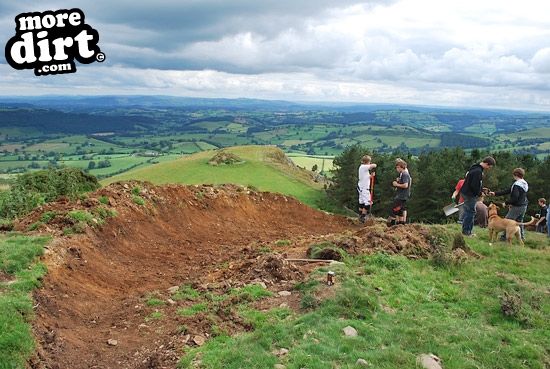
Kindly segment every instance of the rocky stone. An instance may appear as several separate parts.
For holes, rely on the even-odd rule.
[[[107,342],[108,345],[111,346],[116,346],[118,345],[118,341],[115,339],[108,339]]]
[[[348,327],[343,328],[343,333],[344,331],[345,336],[350,337],[356,337],[358,334],[357,330],[354,328],[350,326],[346,326]]]
[[[275,364],[274,368],[277,369],[286,369],[286,366],[285,366],[281,364]]]
[[[285,348],[282,348],[277,350],[277,349],[272,351],[272,353],[276,356],[280,357],[281,356],[287,355],[289,352],[289,350]]]
[[[168,287],[168,292],[172,294],[173,294],[179,291],[179,286],[174,286],[169,288]]]
[[[279,291],[278,294],[279,296],[284,297],[291,296],[292,293],[290,291],[286,291],[286,290],[284,291]]]
[[[421,355],[417,357],[417,363],[421,365],[423,369],[442,369],[441,363],[441,359],[436,356],[432,354],[421,354]]]
[[[193,337],[193,342],[198,346],[203,346],[206,341],[206,339],[204,337],[197,335]]]
[[[356,365],[364,367],[367,367],[371,365],[364,359],[361,358],[356,361]]]

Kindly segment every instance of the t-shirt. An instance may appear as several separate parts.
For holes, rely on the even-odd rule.
[[[397,187],[397,191],[396,194],[395,199],[404,200],[408,200],[410,196],[410,188],[411,178],[409,173],[407,170],[403,170],[405,171],[401,172],[399,177],[397,181],[399,184],[403,184],[407,183],[409,187],[405,188],[401,188]]]
[[[455,189],[460,196],[459,197],[459,203],[463,203],[464,201],[463,197],[461,193],[462,192],[460,192],[465,180],[464,179],[460,179],[457,184],[456,183]]]
[[[371,178],[369,170],[373,167],[372,166],[371,164],[361,164],[358,170],[358,175],[359,179],[358,184],[359,188],[364,189],[370,189],[370,178]]]
[[[487,227],[488,221],[488,207],[481,201],[477,201],[477,202],[475,206],[476,210],[475,220],[475,224],[481,227]]]
[[[540,211],[539,212],[540,218],[545,219],[539,224],[542,225],[542,226],[546,224],[546,217],[548,213],[548,208],[545,204],[544,206],[540,207]]]

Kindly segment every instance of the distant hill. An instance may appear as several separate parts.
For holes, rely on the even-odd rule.
[[[259,190],[275,192],[291,195],[308,205],[315,206],[318,200],[322,198],[322,184],[314,182],[311,172],[295,167],[280,149],[270,146],[238,146],[226,148],[224,150],[240,158],[243,162],[227,165],[212,165],[208,162],[217,154],[216,150],[205,151],[176,160],[129,171],[102,181],[102,184],[107,184],[122,180],[140,180],[149,181],[155,184],[175,183],[190,184],[223,184],[230,183],[251,186]]]

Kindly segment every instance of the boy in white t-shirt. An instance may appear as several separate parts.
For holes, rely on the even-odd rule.
[[[357,187],[359,200],[359,218],[361,222],[365,222],[370,212],[372,202],[371,195],[371,179],[370,170],[376,168],[377,164],[371,163],[371,156],[366,155],[361,158],[361,164],[358,170],[358,177],[359,179]]]

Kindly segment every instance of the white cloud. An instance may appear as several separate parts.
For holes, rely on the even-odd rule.
[[[153,93],[218,97],[253,97],[341,101],[397,102],[423,104],[494,106],[550,110],[549,94],[550,88],[550,2],[525,0],[520,3],[515,0],[425,0],[320,2],[310,1],[299,2],[287,0],[266,3],[249,0],[236,0],[230,3],[163,0],[159,3],[98,0],[97,3],[82,5],[90,22],[100,30],[100,45],[108,58],[103,65],[81,66],[75,75],[37,78],[29,71],[15,71],[4,68],[0,80],[3,93],[46,93],[63,89],[93,93]],[[0,29],[12,32],[12,16],[1,13]],[[33,1],[24,3],[33,10],[51,7],[53,3]]]

